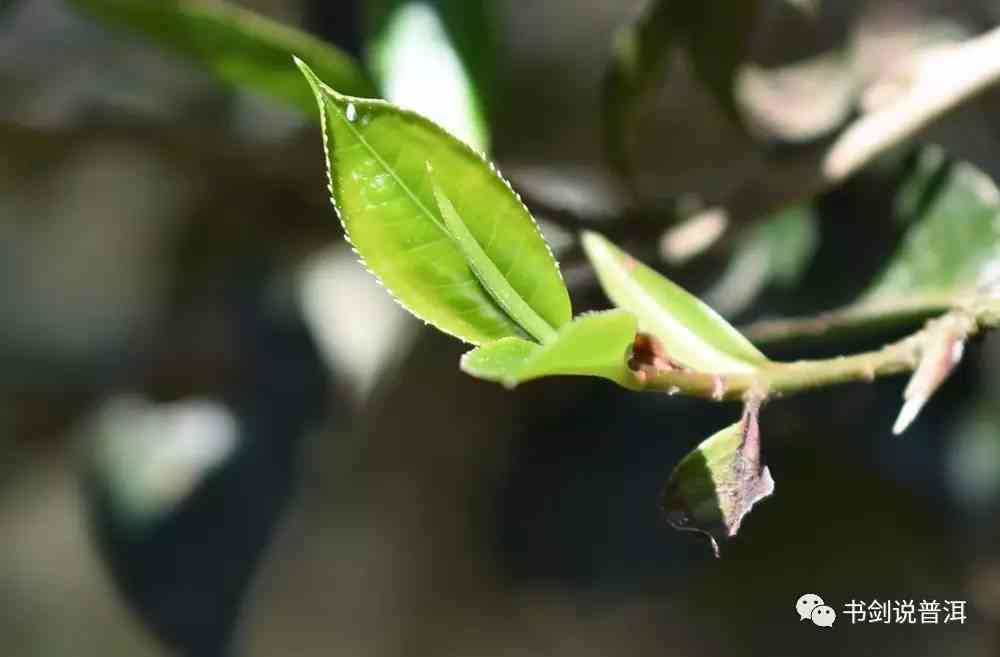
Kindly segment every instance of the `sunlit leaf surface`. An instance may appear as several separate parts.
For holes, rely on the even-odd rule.
[[[582,239],[585,250],[606,294],[616,306],[631,311],[639,318],[639,329],[660,339],[670,359],[692,369],[713,373],[730,373],[749,372],[768,360],[752,344],[718,314],[704,303],[652,269],[635,260],[596,233],[585,233]]]
[[[461,363],[462,370],[479,378],[499,382],[510,387],[537,378],[560,375],[594,376],[607,379],[629,388],[637,388],[635,374],[627,366],[628,353],[636,334],[636,317],[622,309],[602,312],[583,314],[561,328],[556,337],[545,345],[538,345],[521,339],[511,338],[482,346],[464,356]]]
[[[450,200],[438,185],[434,184],[434,194],[445,228],[456,245],[465,257],[467,263],[483,287],[508,316],[529,334],[540,342],[548,342],[554,337],[555,331],[510,284],[505,276],[479,244],[455,209]],[[428,172],[433,178],[433,170]]]
[[[413,314],[445,332],[477,345],[507,337],[528,335],[483,286],[443,221],[434,189],[448,199],[448,203],[497,272],[527,305],[552,328],[560,327],[572,318],[569,297],[556,263],[532,217],[505,180],[482,156],[429,120],[388,103],[344,96],[322,83],[304,63],[299,65],[315,91],[322,114],[331,193],[348,237],[370,271]]]

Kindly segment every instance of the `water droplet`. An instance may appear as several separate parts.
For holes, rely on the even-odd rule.
[[[357,117],[357,108],[353,103],[349,103],[346,109],[346,117],[349,122],[354,122]]]

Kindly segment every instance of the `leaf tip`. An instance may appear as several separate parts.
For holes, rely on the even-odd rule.
[[[316,80],[317,82],[317,77],[310,67],[301,59],[297,55],[293,54],[292,59],[295,64],[310,83],[312,86]]]
[[[322,109],[322,93],[325,86],[308,64],[294,54],[292,56],[293,61],[305,78]]]
[[[584,250],[590,253],[594,250],[599,248],[604,244],[605,240],[599,233],[589,230],[584,230],[580,232],[580,240]]]
[[[308,64],[293,53],[292,58],[294,62],[308,82],[318,102],[322,103],[322,98],[327,95],[337,102],[340,102],[346,97],[322,81]]]
[[[899,436],[912,424],[928,400],[922,396],[910,397],[905,401],[895,422],[892,429],[893,434]]]

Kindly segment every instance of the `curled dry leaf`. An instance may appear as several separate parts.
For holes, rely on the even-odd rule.
[[[662,494],[662,507],[667,521],[674,527],[681,530],[699,532],[710,540],[715,556],[719,556],[718,541],[732,538],[738,533],[742,520],[755,504],[774,493],[774,483],[768,468],[763,465],[758,417],[760,403],[755,400],[747,402],[742,419],[708,438],[675,467]]]

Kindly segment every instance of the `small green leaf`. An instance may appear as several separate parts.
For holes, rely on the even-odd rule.
[[[602,312],[583,314],[561,328],[551,342],[541,345],[515,338],[509,338],[479,347],[463,356],[461,363],[462,370],[476,377],[501,383],[509,387],[537,378],[560,375],[593,376],[608,379],[626,388],[638,389],[635,375],[627,366],[628,353],[636,334],[636,317],[623,309]]]
[[[818,336],[880,331],[891,328],[910,325],[1000,291],[1000,191],[989,177],[970,163],[951,161],[940,147],[927,146],[914,153],[913,168],[895,193],[895,220],[908,227],[896,252],[865,293],[855,302],[815,317],[761,321],[746,330],[757,340],[774,343]]]
[[[533,218],[504,179],[482,156],[429,120],[385,102],[347,97],[324,85],[303,62],[297,62],[313,88],[321,111],[331,194],[349,239],[371,272],[413,314],[445,332],[477,345],[507,337],[523,337],[525,333],[483,286],[442,219],[435,194],[437,188],[502,278],[550,327],[558,328],[572,319],[569,296],[556,263]]]
[[[192,60],[228,83],[266,93],[305,112],[315,112],[315,102],[309,88],[289,64],[294,53],[308,61],[323,79],[352,95],[377,96],[373,85],[360,66],[352,57],[333,46],[306,33],[265,18],[242,8],[221,1],[205,2],[190,0],[70,0],[75,6],[113,26],[128,28]]]
[[[541,347],[536,343],[520,338],[510,337],[483,345],[463,355],[460,362],[460,368],[469,375],[485,380],[500,383],[517,380],[517,375],[524,362],[538,351]]]
[[[719,553],[717,541],[736,537],[743,519],[755,504],[773,493],[774,483],[768,468],[763,466],[758,418],[758,404],[748,403],[741,421],[718,432],[703,442],[674,468],[662,495],[662,506],[669,523],[677,529],[702,533],[710,539],[716,557]]]
[[[899,249],[868,292],[861,298],[861,303],[874,303],[916,295],[968,294],[996,279],[1000,265],[1000,191],[988,176],[969,163],[950,161],[941,148],[927,147],[920,152],[915,171],[897,195],[896,210],[899,219],[912,225],[907,232]]]
[[[487,67],[482,55],[489,52],[491,34],[486,3],[481,0],[375,0],[367,3],[369,33],[365,57],[370,64],[385,98],[396,105],[422,114],[479,150],[488,150],[489,142],[484,96],[487,90],[478,78],[485,77]]]
[[[640,330],[652,334],[661,340],[670,359],[695,370],[711,373],[748,373],[767,360],[752,344],[711,308],[652,269],[636,261],[599,235],[587,232],[582,238],[584,248],[607,295],[615,305],[632,312],[638,317]]]

